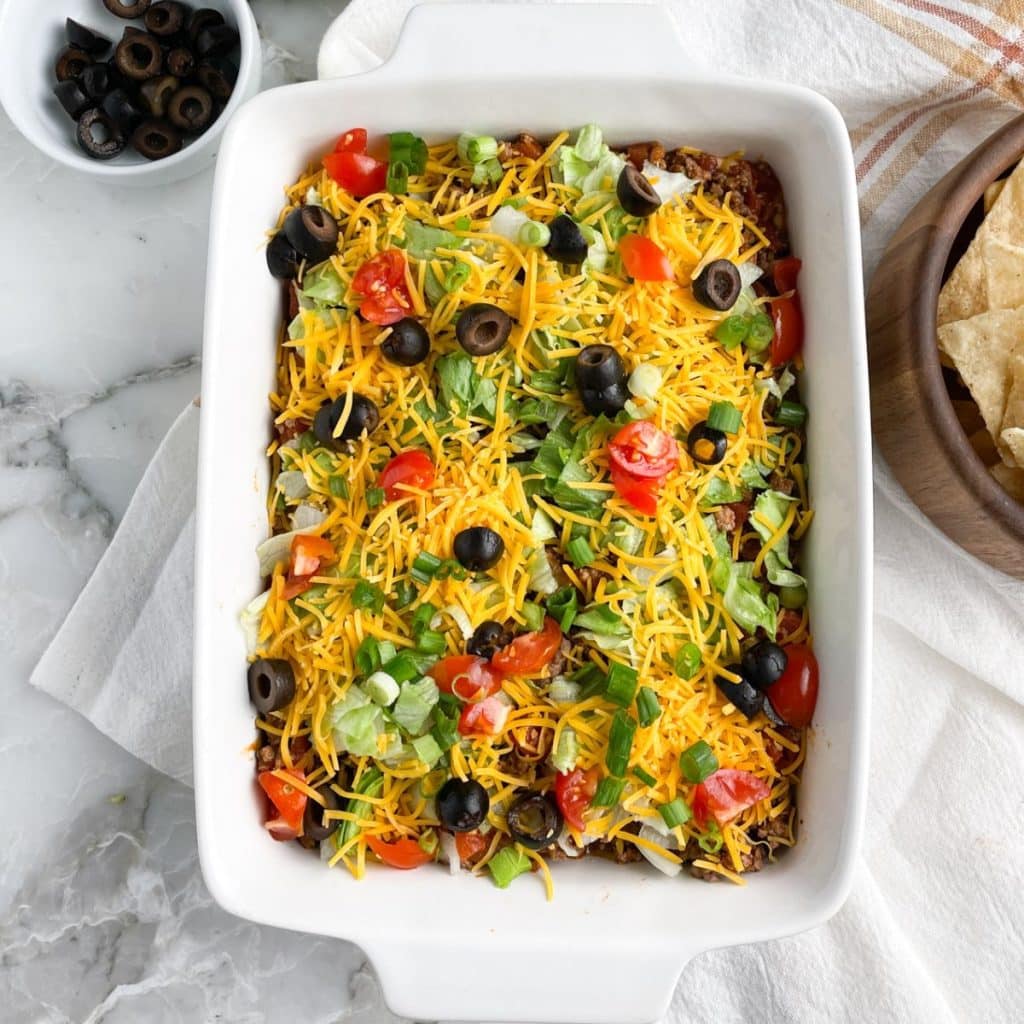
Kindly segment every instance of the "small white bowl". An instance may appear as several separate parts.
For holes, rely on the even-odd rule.
[[[261,49],[256,21],[246,0],[203,0],[203,5],[218,9],[240,34],[239,75],[228,105],[207,132],[185,145],[178,153],[159,161],[148,161],[129,148],[109,162],[92,159],[81,150],[75,137],[75,125],[53,95],[56,57],[66,44],[65,19],[69,17],[108,37],[116,44],[129,24],[142,28],[141,22],[122,19],[109,13],[101,0],[6,0],[0,11],[0,102],[19,131],[42,152],[72,169],[100,180],[135,185],[164,184],[186,178],[212,165],[225,126],[239,106],[258,91],[262,69]]]

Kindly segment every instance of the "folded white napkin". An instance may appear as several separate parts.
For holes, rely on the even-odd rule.
[[[1024,744],[1024,585],[989,569],[955,547],[917,512],[881,462],[876,462],[876,619],[872,789],[862,870],[850,902],[828,926],[793,939],[705,955],[690,965],[676,994],[672,1019],[751,1021],[1024,1019],[1024,989],[1018,978],[1024,922],[1024,857],[1024,783],[1020,769]],[[739,74],[804,83],[826,94],[842,109],[851,132],[860,188],[866,267],[869,273],[892,231],[916,199],[960,157],[1010,116],[1017,99],[1009,54],[1024,26],[1021,6],[886,0],[776,0],[772,3],[672,1],[693,66],[713,65]],[[32,683],[81,711],[103,731],[146,762],[186,782],[190,777],[190,637],[196,410],[190,407],[176,423],[147,472],[110,548],[32,677]],[[366,71],[390,52],[412,0],[353,0],[320,54],[322,76]]]

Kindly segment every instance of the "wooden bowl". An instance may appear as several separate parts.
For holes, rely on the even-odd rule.
[[[953,169],[922,198],[892,238],[871,281],[867,301],[867,317],[873,432],[881,453],[906,491],[928,518],[960,546],[997,569],[1024,580],[1024,507],[1002,489],[973,449],[953,407],[939,359],[936,322],[938,296],[944,280],[966,248],[980,223],[982,196],[987,186],[1012,168],[1024,155],[1024,119],[1022,115],[1003,127]]]

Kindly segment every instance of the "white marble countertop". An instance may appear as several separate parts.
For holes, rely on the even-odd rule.
[[[0,727],[0,750],[7,780],[7,826],[0,852],[0,1016],[6,1024],[58,1022],[338,1021],[391,1022],[361,952],[349,944],[257,927],[220,911],[204,888],[197,865],[191,791],[142,765],[73,712],[28,687],[28,675],[106,546],[152,453],[176,415],[198,391],[210,173],[158,189],[120,189],[81,179],[34,151],[0,111],[0,310],[0,659],[4,712]],[[324,30],[348,0],[252,0],[264,39],[266,86],[315,76],[315,50]]]

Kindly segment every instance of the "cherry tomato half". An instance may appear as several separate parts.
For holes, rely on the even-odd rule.
[[[290,566],[283,590],[283,597],[288,600],[300,595],[311,587],[310,579],[319,569],[322,562],[332,559],[335,553],[333,546],[326,538],[309,535],[299,535],[293,539],[290,551]]]
[[[811,723],[818,695],[819,683],[819,667],[813,652],[803,644],[792,644],[784,648],[788,658],[785,672],[767,689],[767,695],[775,711],[787,724],[795,728],[804,728]]]
[[[363,153],[344,150],[326,155],[323,160],[324,167],[331,178],[352,195],[360,198],[386,190],[387,164]]]
[[[508,645],[495,653],[491,660],[492,664],[503,673],[518,675],[534,675],[546,668],[561,645],[562,632],[557,622],[551,617],[546,617],[541,630],[520,635]]]
[[[411,449],[400,453],[391,459],[381,472],[378,484],[384,491],[388,502],[409,496],[408,487],[426,491],[432,486],[435,478],[435,467],[429,456],[420,449]]]
[[[390,843],[368,833],[365,837],[369,848],[388,866],[402,870],[408,870],[417,868],[432,861],[433,857],[421,848],[415,840],[405,837]]]
[[[391,325],[406,316],[411,308],[411,300],[406,283],[405,270],[406,265],[404,253],[397,249],[389,249],[373,257],[362,265],[353,277],[352,290],[362,297],[360,313],[366,320],[384,326]]]
[[[802,348],[804,337],[804,325],[801,302],[796,287],[797,277],[802,265],[801,260],[791,257],[775,262],[773,269],[773,279],[777,290],[782,293],[793,292],[793,294],[771,300],[771,308],[775,331],[770,350],[770,358],[773,364],[783,363],[794,358]]]
[[[609,455],[612,463],[624,472],[636,477],[661,479],[678,464],[678,448],[675,440],[651,421],[640,420],[629,423],[617,432],[609,443]]]
[[[556,776],[554,788],[556,802],[564,818],[573,828],[582,831],[585,823],[583,816],[596,791],[600,775],[600,769],[596,766],[586,771],[577,768],[570,773],[560,773]]]
[[[611,480],[619,496],[640,512],[650,515],[656,515],[661,479],[641,478],[623,471],[613,464],[610,468]]]
[[[476,703],[467,703],[463,708],[458,725],[458,730],[461,735],[498,735],[503,731],[511,708],[496,696],[490,696]]]
[[[699,828],[704,829],[709,815],[720,825],[729,822],[743,811],[769,795],[771,788],[766,781],[747,771],[732,769],[720,769],[694,788],[691,803],[694,819]]]
[[[473,655],[454,655],[443,658],[428,670],[428,674],[437,684],[441,692],[452,694],[467,702],[477,701],[495,694],[501,689],[503,674],[484,659]]]
[[[662,281],[675,279],[671,264],[662,249],[650,239],[640,235],[628,234],[619,241],[618,249],[627,274],[636,280],[645,281]]]
[[[334,148],[334,153],[347,152],[365,154],[367,150],[367,144],[368,138],[366,128],[354,128],[342,134],[338,139]]]
[[[461,862],[465,864],[473,860],[488,848],[490,840],[478,831],[456,833],[455,838],[456,851]]]
[[[258,774],[258,783],[270,800],[277,813],[277,817],[268,820],[265,826],[274,838],[283,841],[297,838],[301,832],[303,817],[308,799],[306,794],[276,774],[268,771]],[[295,768],[287,772],[301,781],[305,781],[304,773]]]

